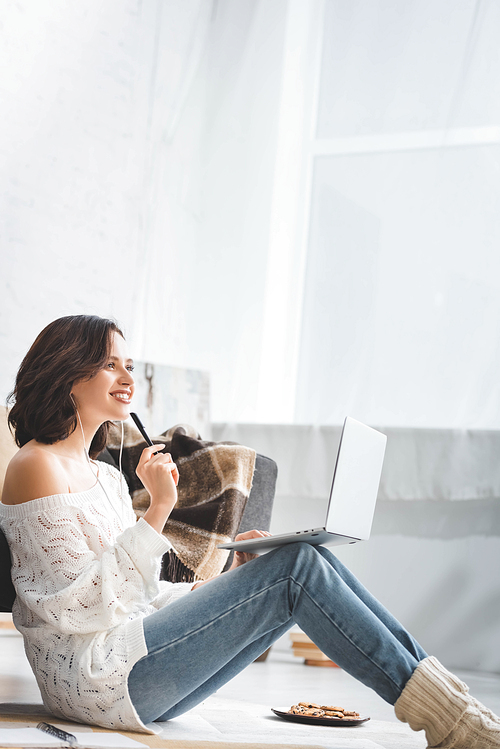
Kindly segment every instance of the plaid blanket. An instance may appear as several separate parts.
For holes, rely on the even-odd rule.
[[[178,500],[162,532],[170,541],[174,549],[164,556],[161,578],[176,582],[202,580],[220,574],[230,552],[216,548],[218,544],[232,540],[237,533],[251,488],[256,454],[254,450],[234,443],[215,443],[202,440],[193,428],[185,425],[177,425],[161,435],[151,439],[155,443],[163,443],[177,465],[179,473]],[[134,425],[125,424],[125,435],[122,462],[122,469],[127,476],[134,509],[138,518],[144,514],[149,506],[149,496],[135,472],[142,451],[146,444]],[[107,447],[118,465],[121,434],[121,426],[114,425],[110,430]]]

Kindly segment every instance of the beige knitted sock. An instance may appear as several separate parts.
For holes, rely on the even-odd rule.
[[[457,724],[443,741],[435,746],[440,749],[500,749],[500,724],[493,722],[486,717],[471,703]]]
[[[495,714],[480,702],[469,694],[469,687],[455,675],[446,669],[434,658],[435,663],[439,663],[439,667],[444,676],[445,674],[449,681],[451,688],[455,688],[457,691],[463,694],[468,694],[469,700],[478,710],[482,715],[488,718],[495,723],[500,723],[500,717]]]
[[[468,687],[439,663],[436,658],[430,657],[420,662],[396,703],[395,710],[397,718],[408,723],[413,730],[425,730],[429,746],[444,749],[500,749],[500,722],[497,716],[468,695]]]
[[[486,717],[494,723],[500,725],[500,716],[498,716],[476,699],[470,695],[470,699],[472,703],[479,711],[482,715]]]
[[[467,692],[464,693],[455,679],[450,680],[449,674],[434,657],[428,657],[421,661],[418,665],[394,706],[397,719],[409,724],[414,731],[425,730],[428,743],[430,747],[436,746],[448,736],[464,714],[469,704]]]

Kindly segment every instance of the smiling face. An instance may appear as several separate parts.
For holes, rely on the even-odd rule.
[[[82,419],[98,425],[108,420],[115,421],[125,420],[129,416],[131,402],[134,392],[133,363],[129,356],[126,343],[120,334],[112,331],[110,342],[110,354],[104,366],[91,379],[75,381],[71,392],[76,403]]]

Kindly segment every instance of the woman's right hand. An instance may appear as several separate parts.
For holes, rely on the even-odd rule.
[[[162,444],[157,444],[144,449],[136,469],[136,473],[151,497],[151,504],[144,516],[145,520],[160,533],[177,500],[177,486],[179,478],[178,470],[169,453],[157,452],[166,446]]]

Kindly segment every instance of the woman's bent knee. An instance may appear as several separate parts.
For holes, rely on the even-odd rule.
[[[274,550],[272,554],[277,556],[277,558],[290,560],[293,563],[313,564],[317,562],[322,558],[319,552],[319,548],[303,541],[299,541],[287,544],[286,544]]]
[[[297,541],[277,548],[261,556],[249,564],[256,565],[255,573],[260,566],[263,572],[267,569],[273,577],[289,577],[305,581],[311,579],[314,570],[321,571],[326,575],[339,574],[336,568],[337,558],[330,554],[325,557],[322,547],[312,545],[302,541]]]

